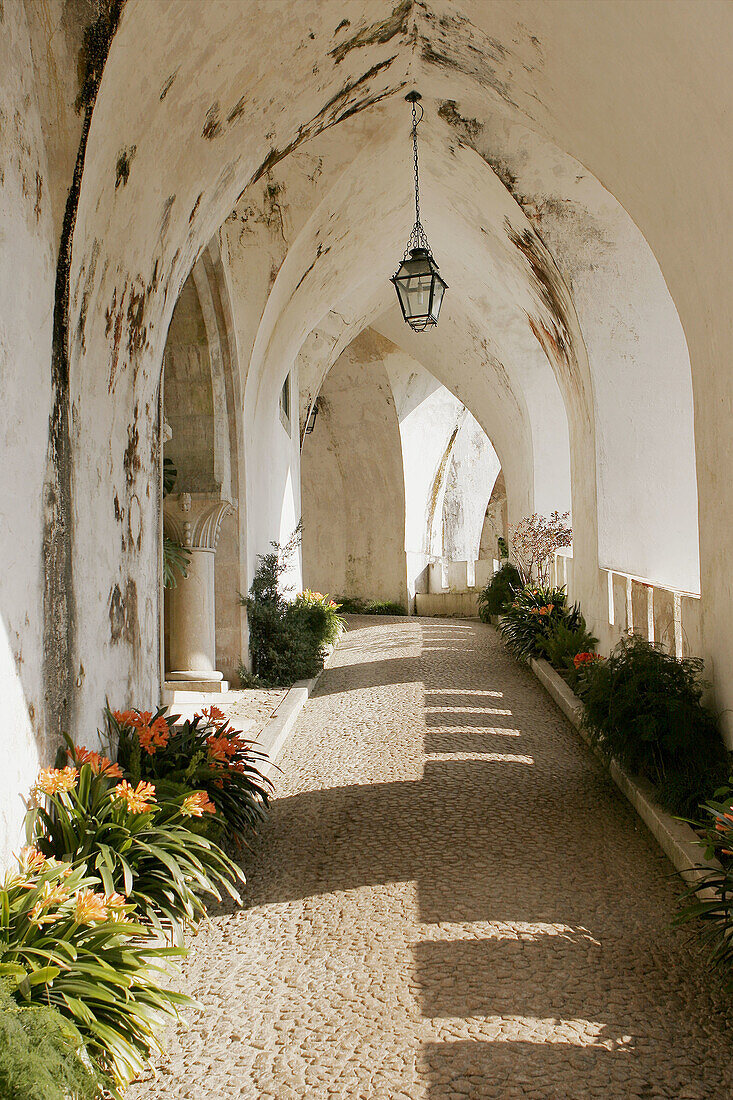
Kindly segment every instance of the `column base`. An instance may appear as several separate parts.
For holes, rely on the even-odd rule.
[[[198,674],[198,678],[193,678],[191,674],[184,674],[170,673],[164,683],[163,688],[166,693],[194,692],[205,693],[226,693],[229,689],[229,682],[223,679],[221,673],[206,674],[202,673]]]

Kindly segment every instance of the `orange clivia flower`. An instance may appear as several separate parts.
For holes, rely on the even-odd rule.
[[[122,778],[123,773],[118,764],[114,763],[107,757],[96,751],[87,749],[85,746],[76,746],[74,750],[77,764],[81,766],[85,764],[89,764],[94,774],[104,774],[110,777],[118,778]]]
[[[73,766],[67,766],[63,769],[57,769],[53,768],[41,770],[31,792],[37,797],[41,794],[50,795],[68,791],[76,787],[78,779],[78,771]]]
[[[44,869],[48,860],[39,849],[33,845],[22,847],[18,859],[20,870],[28,874],[32,874],[37,873]]]
[[[119,726],[123,728],[133,728],[135,723],[137,720],[137,713],[133,710],[129,709],[124,711],[113,711],[112,716]]]
[[[104,903],[106,907],[108,918],[119,923],[130,923],[127,913],[127,909],[131,907],[128,899],[124,896],[116,892],[104,895]]]
[[[209,799],[205,791],[195,791],[184,799],[181,808],[181,812],[188,816],[201,817],[205,813],[216,814],[216,806]]]
[[[137,735],[140,746],[144,751],[150,755],[154,755],[157,750],[157,745],[154,744],[152,732],[147,726],[136,730]]]
[[[84,889],[77,894],[75,900],[75,913],[76,921],[80,924],[90,924],[106,920],[108,916],[107,901],[105,895],[94,892],[88,889]]]
[[[228,763],[231,758],[235,756],[240,747],[236,739],[227,737],[224,733],[217,735],[210,735],[206,740],[210,755],[216,760],[221,763]]]
[[[149,726],[153,716],[152,712],[142,711],[132,712],[131,724],[134,728],[138,729]]]
[[[211,724],[226,724],[227,720],[226,716],[219,708],[213,705],[211,707],[202,709],[201,716],[207,719]]]
[[[47,913],[43,916],[44,912],[63,904],[70,896],[69,892],[61,885],[53,885],[46,880],[41,889],[41,896],[31,910],[29,918],[33,923],[40,924],[52,922],[56,919],[56,914]]]
[[[165,738],[167,743],[170,733],[168,723],[163,715],[160,715],[151,723],[150,728],[154,736],[160,738]]]
[[[146,813],[154,804],[155,786],[141,780],[134,789],[126,780],[114,787],[112,795],[125,801],[130,812],[135,813]]]
[[[168,743],[170,735],[170,731],[167,723],[161,715],[148,726],[141,727],[136,730],[141,748],[150,755],[154,755],[158,748],[164,748]]]
[[[124,908],[128,903],[127,899],[125,896],[115,892],[115,893],[105,895],[105,903],[109,909],[117,909]]]

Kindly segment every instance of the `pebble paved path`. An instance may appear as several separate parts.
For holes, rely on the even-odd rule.
[[[184,984],[207,1008],[190,1016],[191,1028],[173,1035],[157,1074],[131,1089],[133,1100],[326,1100],[338,1096],[355,1100],[579,1100],[587,1097],[731,1100],[733,1082],[730,1004],[704,970],[695,938],[668,926],[679,890],[670,878],[670,866],[531,674],[510,659],[489,626],[453,620],[354,618],[281,760],[283,777],[270,819],[249,861],[246,909],[217,916],[194,937]]]

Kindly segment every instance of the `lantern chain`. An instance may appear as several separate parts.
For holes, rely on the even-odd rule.
[[[419,174],[417,132],[417,127],[424,114],[422,106],[420,106],[421,115],[418,120],[416,111],[417,103],[412,99],[412,129],[414,164],[415,198],[416,220],[405,249],[405,258],[407,258],[411,249],[421,248],[429,252],[429,245],[426,233],[422,225],[420,217]]]

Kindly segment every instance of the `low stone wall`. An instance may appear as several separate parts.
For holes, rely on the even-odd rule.
[[[473,618],[478,617],[478,590],[461,592],[417,593],[415,597],[415,612],[417,616],[432,617]]]
[[[714,860],[705,862],[704,847],[690,826],[674,817],[657,804],[651,784],[639,777],[631,777],[616,760],[611,759],[608,768],[612,779],[632,805],[683,879],[691,886],[697,886],[704,871],[699,867],[720,870],[720,864]],[[596,751],[582,725],[582,702],[546,660],[530,660],[533,672],[587,744]],[[714,896],[712,891],[704,889],[697,892],[702,898],[712,900]]]

